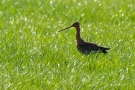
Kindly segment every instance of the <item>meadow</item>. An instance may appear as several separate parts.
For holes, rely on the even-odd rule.
[[[11,0],[1,0],[0,3],[0,89],[3,90],[134,90],[135,88],[135,27],[135,1],[133,0],[72,0]],[[80,22],[81,33],[81,37],[86,41],[92,42],[102,46],[105,46],[111,48],[107,54],[97,53],[88,55],[84,55],[78,52],[76,48],[75,33],[75,28],[70,29],[59,33],[57,31],[66,27],[70,25],[76,21]]]

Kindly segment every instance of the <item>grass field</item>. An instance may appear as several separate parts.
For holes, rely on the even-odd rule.
[[[115,90],[135,90],[135,29],[135,0],[79,0],[81,1],[73,0],[32,0],[1,0],[0,3],[0,89],[3,90]],[[104,46],[111,48],[108,53],[104,55],[100,53],[92,54],[86,56],[78,52],[76,48],[75,36],[75,32],[76,32],[74,28],[58,33],[57,31],[70,25],[76,21],[80,22],[81,28],[81,35],[84,40],[95,43],[99,45]]]

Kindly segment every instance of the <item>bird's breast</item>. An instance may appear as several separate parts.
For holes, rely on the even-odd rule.
[[[83,54],[88,54],[92,51],[84,44],[77,44],[77,47],[78,51],[82,53]]]

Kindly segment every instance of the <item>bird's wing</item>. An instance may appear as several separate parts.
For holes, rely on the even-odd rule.
[[[89,52],[94,51],[105,50],[109,50],[109,48],[102,47],[92,43],[86,42],[82,44],[80,44],[78,46],[79,48],[84,50],[91,51]]]

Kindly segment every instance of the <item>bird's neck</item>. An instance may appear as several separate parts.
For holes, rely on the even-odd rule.
[[[80,44],[84,42],[81,38],[80,33],[80,27],[78,27],[80,26],[76,27],[76,40],[77,44]]]

